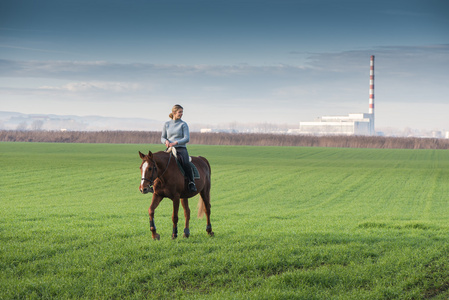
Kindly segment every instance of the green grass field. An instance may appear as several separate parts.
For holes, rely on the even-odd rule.
[[[168,298],[209,299],[449,299],[449,150],[389,150],[287,147],[189,146],[190,155],[207,156],[212,168],[212,222],[215,238],[207,237],[205,219],[197,219],[194,213],[190,224],[191,238],[171,240],[172,201],[166,198],[156,210],[155,221],[162,240],[153,242],[149,228],[147,211],[151,198],[138,192],[140,180],[138,151],[163,150],[162,145],[0,143],[0,299],[35,299],[42,298],[87,299],[164,299]],[[189,202],[195,211],[198,200],[196,196]],[[183,216],[180,208],[180,227],[182,232]]]

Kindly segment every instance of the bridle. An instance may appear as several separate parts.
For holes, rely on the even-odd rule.
[[[142,177],[142,180],[144,180],[149,182],[149,186],[153,186],[154,185],[154,181],[153,179],[155,171],[157,175],[157,166],[155,162],[153,160],[154,168],[153,166],[150,178],[152,179],[145,178],[147,177]]]
[[[165,168],[161,175],[158,175],[157,166],[154,160],[152,159],[149,160],[154,164],[154,167],[152,169],[150,179],[146,178],[147,177],[142,177],[141,180],[144,180],[149,182],[149,186],[151,187],[154,185],[154,181],[159,178],[161,181],[163,176],[167,170],[171,160],[172,154],[171,152],[169,158],[169,159]],[[154,173],[156,173],[156,179],[153,180],[154,176]]]

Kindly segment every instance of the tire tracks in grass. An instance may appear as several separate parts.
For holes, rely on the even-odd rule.
[[[444,208],[446,212],[449,208],[446,201],[439,201],[443,192],[439,190],[445,189],[444,185],[441,181],[441,171],[425,170],[420,171],[400,170],[394,170],[379,182],[379,189],[376,193],[372,192],[371,194],[376,196],[370,204],[370,208],[372,215],[366,220],[373,220],[385,222],[398,222],[425,221],[434,218],[435,213]],[[438,206],[435,202],[440,203]]]
[[[427,169],[422,170],[414,169],[406,169],[392,170],[393,173],[387,176],[388,181],[384,180],[381,186],[383,187],[377,194],[376,201],[372,201],[369,206],[369,212],[364,219],[359,220],[357,228],[388,230],[431,230],[436,236],[438,231],[447,226],[446,223],[449,206],[447,202],[447,184],[445,184],[445,173],[441,170],[435,170],[432,166]]]
[[[326,214],[335,215],[338,211],[341,214],[352,212],[354,207],[362,205],[364,203],[357,200],[363,193],[366,187],[372,184],[376,171],[344,173],[337,174],[338,177],[330,178],[330,177],[322,179],[324,186],[332,186],[332,189],[323,190],[319,190],[312,194],[307,206],[302,208],[303,211],[313,212],[316,214],[328,215]],[[347,204],[353,204],[350,206]]]
[[[435,218],[435,215],[440,215],[442,219],[447,219],[447,214],[449,210],[448,200],[449,190],[447,183],[447,173],[445,173],[440,169],[432,172],[431,176],[427,176],[428,187],[427,191],[425,195],[425,205],[423,211],[423,217],[426,219],[430,219]]]

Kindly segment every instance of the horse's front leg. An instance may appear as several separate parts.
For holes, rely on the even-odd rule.
[[[185,220],[185,224],[184,233],[183,237],[188,238],[190,235],[189,225],[190,215],[190,211],[188,202],[188,198],[182,198],[181,201],[182,207],[183,205]]]
[[[179,201],[179,200],[178,196],[173,199],[173,215],[172,213],[173,228],[172,239],[176,239],[178,234],[177,224],[178,222]]]
[[[150,229],[152,233],[152,237],[154,240],[158,240],[160,239],[160,235],[156,233],[156,227],[154,221],[154,216],[155,210],[162,200],[163,199],[155,194],[153,194],[152,202],[148,210],[149,214]]]

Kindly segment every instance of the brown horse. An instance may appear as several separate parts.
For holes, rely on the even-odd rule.
[[[139,188],[142,194],[153,193],[152,200],[149,210],[150,229],[152,233],[152,238],[159,240],[160,236],[156,231],[156,227],[154,221],[154,216],[155,210],[165,196],[169,198],[173,201],[173,216],[172,214],[173,228],[172,239],[177,238],[177,231],[178,215],[180,200],[184,210],[185,222],[184,237],[190,237],[190,232],[189,228],[190,212],[188,199],[200,193],[198,216],[201,218],[206,212],[207,222],[206,232],[211,236],[215,235],[213,234],[210,219],[210,207],[211,171],[210,165],[206,158],[202,157],[192,157],[192,162],[198,170],[200,179],[194,179],[198,192],[193,192],[189,191],[187,181],[177,165],[176,159],[171,152],[167,153],[162,151],[153,154],[150,150],[146,156],[139,151],[139,154],[142,160],[141,168],[141,182]]]

